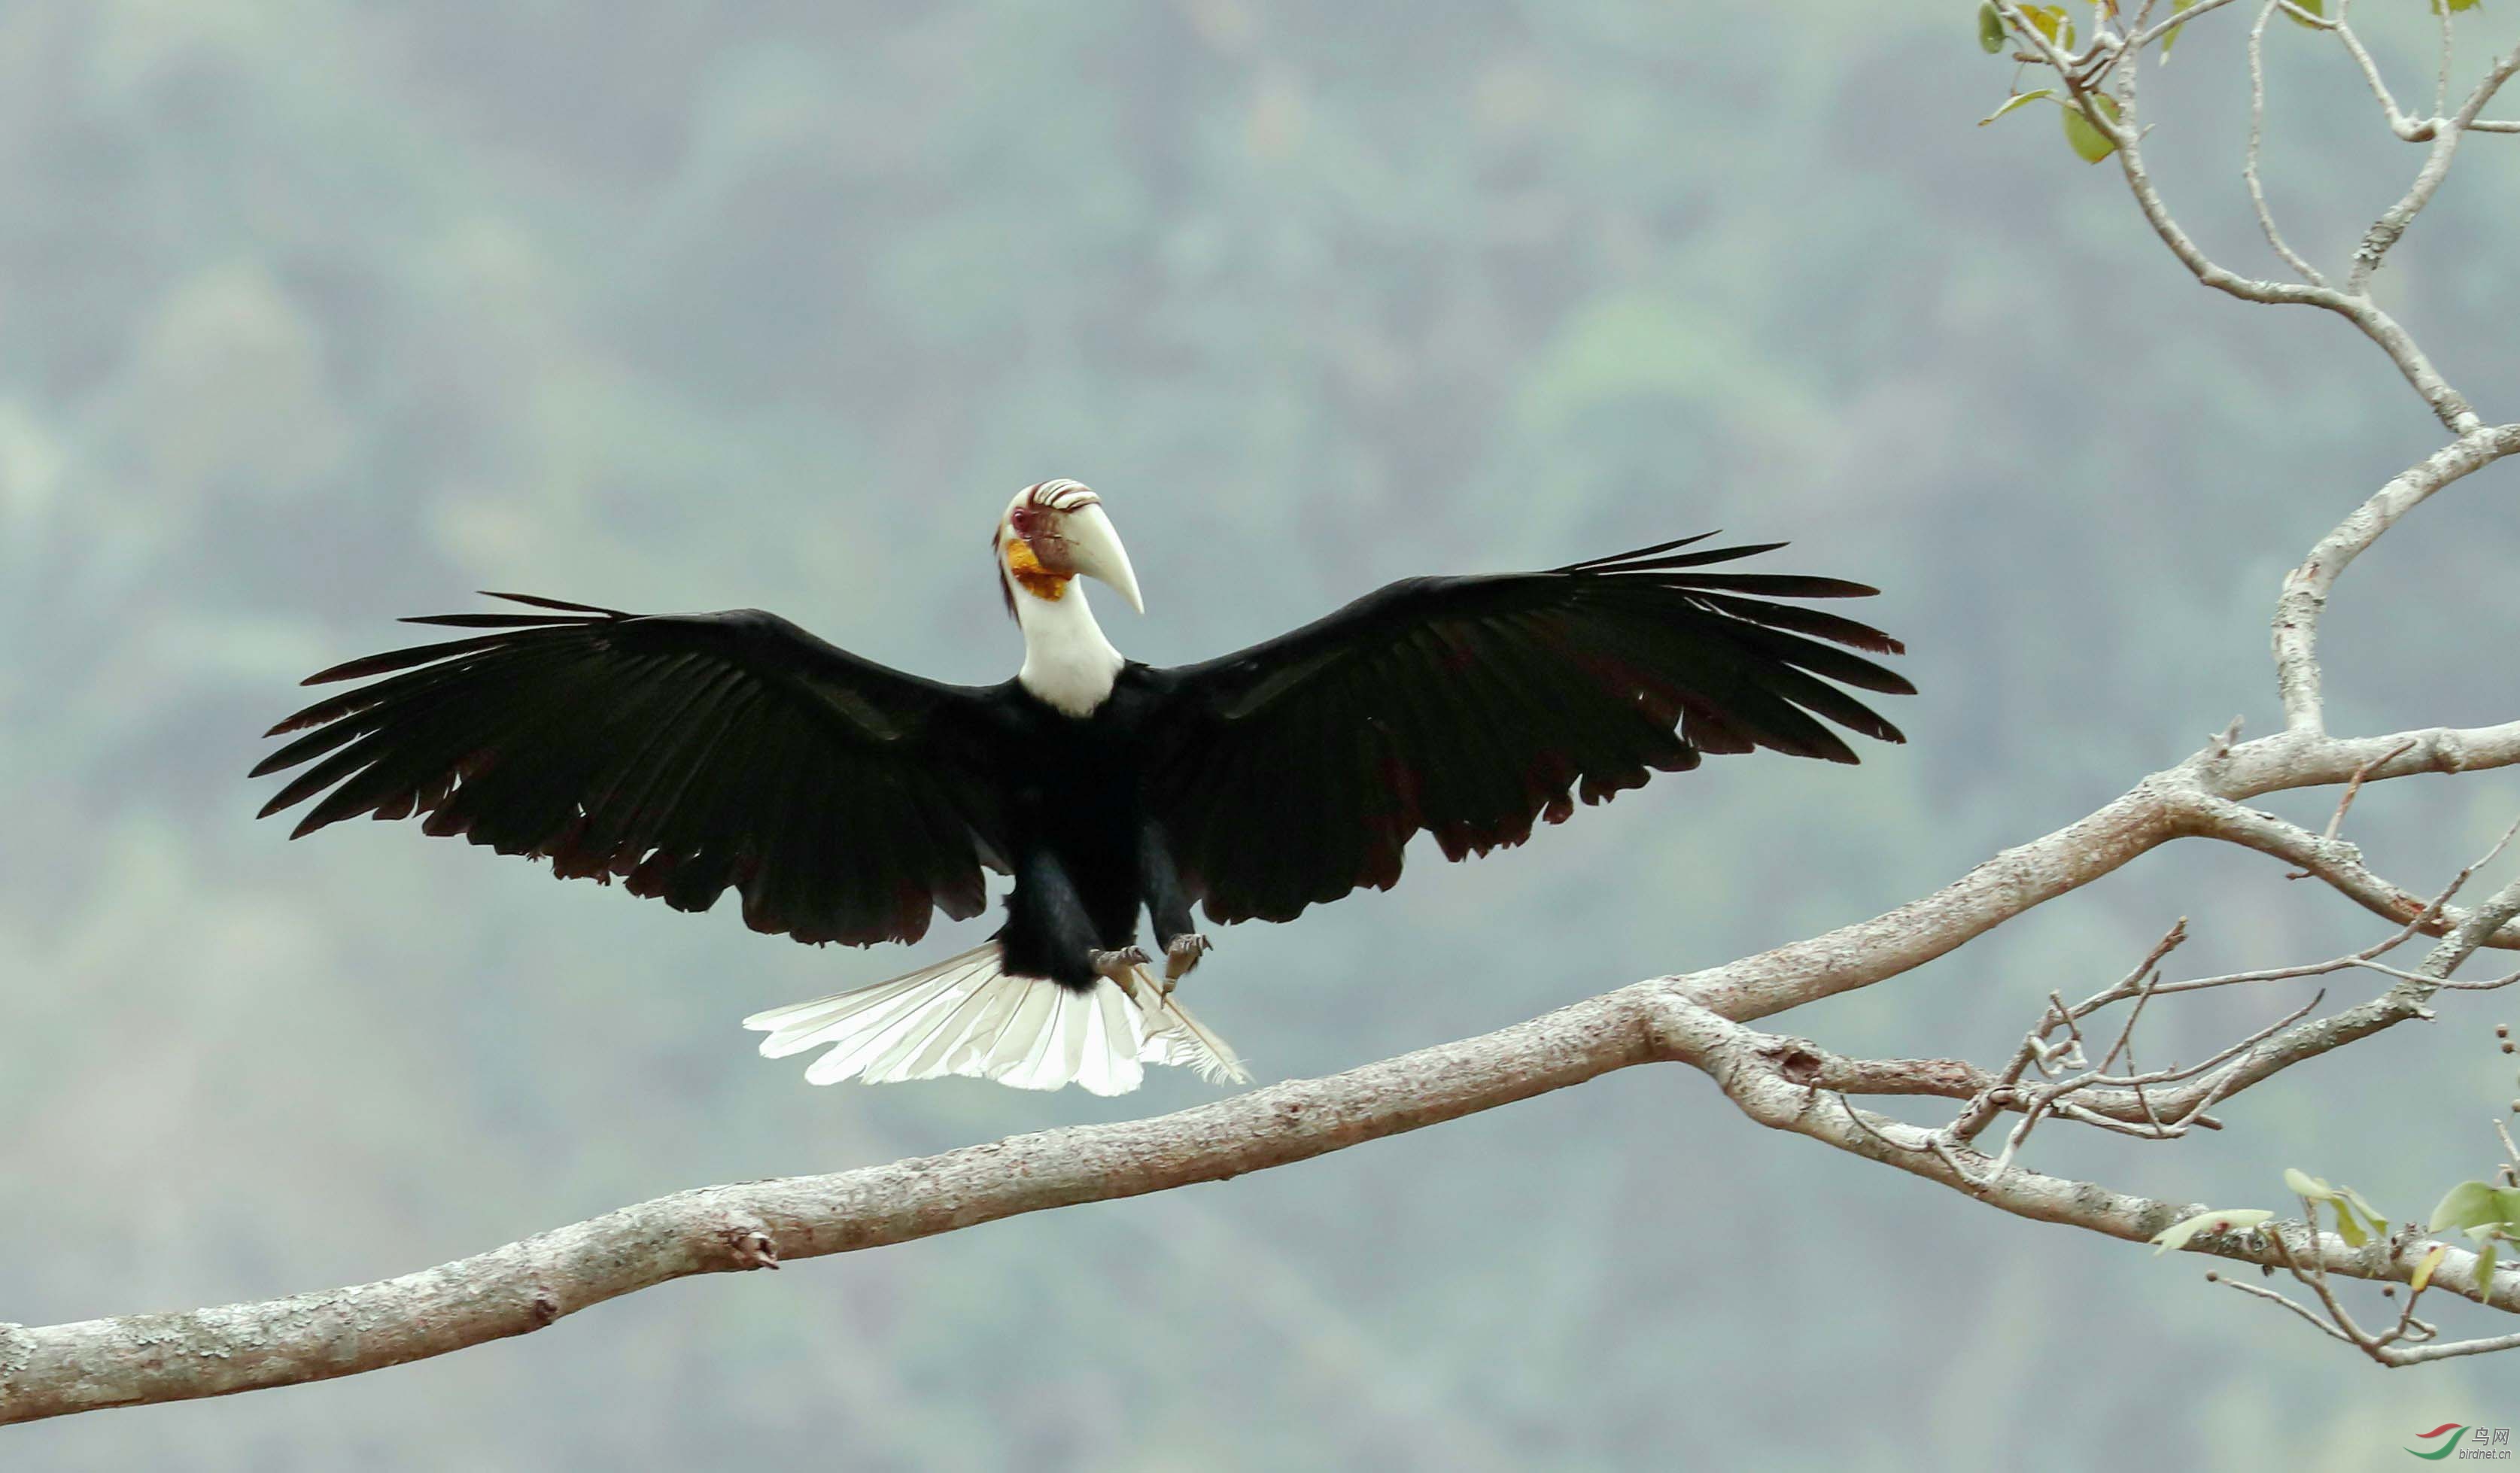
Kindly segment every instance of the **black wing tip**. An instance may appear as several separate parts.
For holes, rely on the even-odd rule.
[[[396,622],[443,627],[518,630],[585,625],[596,621],[590,616],[575,614],[526,614],[499,611],[483,613],[458,613],[401,617]]]
[[[1769,750],[1787,756],[1825,761],[1836,765],[1855,766],[1862,764],[1862,754],[1833,731],[1826,731],[1830,739],[1825,743],[1813,740],[1781,741],[1763,736],[1752,738],[1752,750]],[[1831,721],[1853,735],[1894,745],[1906,745],[1905,734],[1887,722],[1862,726],[1847,724],[1831,716]]]
[[[635,616],[621,610],[542,596],[490,590],[475,590],[481,596],[532,606],[576,613],[596,615],[611,619],[627,619]]]
[[[1684,573],[1688,570],[1759,557],[1790,547],[1790,541],[1778,541],[1726,545],[1695,552],[1662,552],[1649,548],[1580,568],[1580,572],[1598,575],[1626,576]]]
[[[1609,570],[1615,565],[1651,558],[1721,535],[1722,529],[1713,530],[1614,554],[1584,559],[1550,570],[1560,573],[1572,573]]]
[[[1704,571],[1713,565],[1761,557],[1792,546],[1784,540],[1719,547],[1692,552],[1674,552],[1719,535],[1719,530],[1572,563],[1549,570],[1549,574],[1583,579],[1643,579],[1685,592],[1760,593],[1790,599],[1876,598],[1881,591],[1874,586],[1832,577],[1756,572]]]
[[[327,817],[319,811],[309,813],[294,826],[287,837],[292,841],[308,836],[340,820],[336,817]]]
[[[414,647],[402,649],[383,651],[342,662],[314,673],[299,682],[300,687],[312,687],[388,674],[420,664],[426,664],[447,656],[431,653],[428,647]]]
[[[1907,744],[1907,736],[1896,725],[1864,708],[1864,713],[1872,719],[1861,724],[1850,722],[1841,717],[1832,716],[1828,718],[1845,730],[1859,736],[1893,745]],[[1843,757],[1831,759],[1852,763],[1860,761],[1860,756],[1850,747]]]
[[[485,628],[524,628],[584,623],[596,619],[624,620],[636,617],[624,610],[537,595],[490,590],[474,590],[479,596],[557,612],[537,615],[501,611],[403,616],[397,622],[426,625]]]
[[[1862,655],[1843,655],[1850,668],[1830,671],[1826,679],[1881,694],[1912,695],[1918,692],[1908,677]],[[1822,633],[1788,628],[1775,631],[1780,634],[1805,640],[1822,640],[1845,647],[1885,656],[1904,656],[1907,652],[1904,643],[1877,631],[1855,626],[1872,638],[1859,640],[1839,632]],[[1855,670],[1861,668],[1864,678],[1858,680]]]
[[[292,793],[286,786],[259,807],[254,816],[256,821],[273,818],[308,800],[319,796],[321,792]],[[317,815],[311,812],[301,818],[289,836],[290,840],[299,838],[323,826],[314,822]],[[254,776],[264,775],[262,768],[257,768]]]

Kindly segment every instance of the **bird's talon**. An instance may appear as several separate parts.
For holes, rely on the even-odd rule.
[[[1167,961],[1163,989],[1167,995],[1194,968],[1212,944],[1203,934],[1186,933],[1170,940],[1166,945]]]
[[[1125,981],[1126,975],[1132,968],[1146,965],[1149,960],[1144,949],[1134,946],[1116,951],[1096,951],[1091,954],[1091,964],[1098,975],[1113,981]]]

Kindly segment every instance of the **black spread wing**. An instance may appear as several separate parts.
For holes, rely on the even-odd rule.
[[[936,909],[967,917],[985,905],[984,863],[1001,869],[994,803],[970,745],[981,692],[908,676],[832,647],[780,618],[755,610],[650,617],[517,595],[494,596],[559,612],[445,615],[407,621],[494,631],[349,662],[310,677],[306,685],[382,677],[290,716],[271,735],[314,728],[256,766],[255,777],[310,763],[262,808],[265,817],[321,794],[292,837],[363,814],[390,820],[424,814],[424,830],[552,861],[556,874],[624,880],[627,889],[687,911],[706,910],[730,885],[740,890],[748,925],[807,942],[917,940]]]
[[[1900,643],[1851,619],[1773,600],[1868,596],[1876,590],[1833,579],[1702,570],[1783,544],[1679,552],[1696,537],[1540,573],[1396,582],[1313,624],[1218,660],[1152,674],[1172,694],[1148,791],[1188,888],[1214,920],[1283,919],[1365,885],[1387,888],[1399,878],[1405,843],[1422,827],[1452,860],[1527,839],[1537,818],[1563,821],[1578,791],[1588,804],[1646,781],[1650,772],[1693,769],[1703,753],[1765,748],[1851,764],[1857,756],[1826,723],[1896,743],[1897,729],[1838,687],[1912,694],[1906,679],[1836,646],[1897,654]]]

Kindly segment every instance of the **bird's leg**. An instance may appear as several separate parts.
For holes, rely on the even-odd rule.
[[[1042,849],[1019,860],[1016,883],[1007,902],[1011,919],[1001,935],[1002,957],[1010,969],[1025,975],[1048,975],[1066,987],[1090,991],[1100,977],[1117,981],[1126,987],[1130,967],[1148,960],[1143,951],[1104,951],[1097,928],[1064,866],[1054,853]]]
[[[1088,953],[1091,965],[1098,975],[1121,984],[1125,989],[1129,980],[1128,973],[1134,968],[1148,964],[1149,958],[1142,948],[1132,946],[1117,950],[1093,950]]]
[[[1160,826],[1149,819],[1141,831],[1140,859],[1143,898],[1167,960],[1158,987],[1166,997],[1194,969],[1212,944],[1194,929],[1189,894],[1182,882]]]
[[[1171,936],[1165,943],[1166,966],[1161,985],[1167,995],[1195,968],[1201,959],[1212,947],[1212,943],[1201,933],[1185,930]]]

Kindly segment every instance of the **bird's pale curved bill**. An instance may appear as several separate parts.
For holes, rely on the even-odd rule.
[[[1075,573],[1096,578],[1111,587],[1140,614],[1146,612],[1139,587],[1125,549],[1101,505],[1090,505],[1069,513],[1062,530],[1068,562]]]

